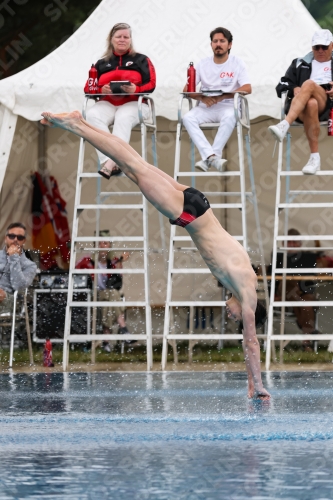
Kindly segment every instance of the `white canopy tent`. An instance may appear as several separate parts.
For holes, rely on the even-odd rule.
[[[83,25],[60,47],[39,62],[19,73],[0,82],[0,103],[14,114],[33,121],[40,119],[40,109],[47,109],[53,112],[82,108],[82,89],[87,77],[89,65],[99,59],[105,50],[105,40],[112,26],[118,22],[127,22],[132,26],[134,46],[138,51],[148,55],[156,66],[157,88],[154,94],[158,115],[172,120],[176,119],[177,98],[186,78],[186,69],[190,61],[196,62],[210,53],[209,32],[219,25],[225,26],[233,33],[234,39],[232,52],[242,57],[247,64],[251,74],[254,92],[251,98],[251,119],[262,115],[278,117],[279,112],[274,90],[278,79],[293,58],[309,51],[312,33],[318,26],[300,0],[281,0],[275,3],[268,0],[238,0],[217,2],[213,0],[193,2],[193,0],[137,3],[133,0],[118,2],[114,0],[103,0]]]
[[[177,109],[179,94],[186,80],[187,65],[192,61],[196,64],[201,58],[211,54],[209,34],[211,30],[220,25],[227,27],[234,36],[232,51],[246,62],[252,79],[253,93],[249,98],[251,119],[258,122],[263,119],[278,118],[280,114],[280,102],[275,93],[275,86],[293,58],[305,54],[310,50],[312,33],[319,27],[300,0],[281,0],[275,3],[270,0],[198,1],[191,0],[159,2],[146,2],[103,0],[83,25],[61,46],[39,62],[19,73],[0,82],[0,183],[2,187],[0,203],[1,211],[0,236],[8,222],[15,218],[27,221],[30,212],[31,194],[29,175],[43,159],[38,148],[38,136],[37,123],[43,110],[59,112],[82,108],[83,98],[83,88],[91,64],[101,57],[105,49],[106,38],[112,26],[118,22],[127,22],[132,26],[134,46],[136,50],[149,56],[155,66],[157,75],[157,88],[153,95],[159,123],[159,165],[169,173],[173,172],[174,148],[174,122],[177,118]],[[78,142],[75,137],[58,130],[49,129],[47,133],[46,162],[50,171],[57,179],[68,206],[69,218],[73,212],[73,194]],[[267,127],[267,122],[253,129],[252,142],[255,152],[253,160],[256,174],[267,170],[273,148],[273,141],[268,144],[263,132]],[[272,183],[272,190],[262,189],[268,198],[259,198],[260,208],[266,214],[274,203],[275,191]],[[267,252],[270,248],[269,237],[271,230],[270,226],[267,230]],[[131,143],[136,147],[140,142],[133,137]],[[228,151],[234,151],[232,143]],[[89,156],[94,157],[92,148]]]

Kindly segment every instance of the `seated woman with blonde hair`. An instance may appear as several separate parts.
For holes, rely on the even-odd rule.
[[[86,118],[88,123],[108,133],[110,127],[113,123],[113,134],[129,144],[132,128],[139,123],[137,102],[139,98],[138,93],[150,93],[154,91],[156,84],[155,70],[153,64],[146,55],[135,52],[133,47],[131,27],[125,23],[117,23],[111,30],[107,39],[107,49],[102,59],[98,60],[95,65],[97,72],[99,93],[106,94],[95,105],[88,110]],[[100,175],[108,179],[113,175],[121,175],[121,171],[115,162],[102,153],[96,150],[101,167],[99,171]],[[143,102],[142,109],[144,119],[149,119],[149,106]],[[130,82],[119,86],[114,93],[111,89],[110,82],[119,82]],[[84,90],[87,94],[89,85],[87,80]]]

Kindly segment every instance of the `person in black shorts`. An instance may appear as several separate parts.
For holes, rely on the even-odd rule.
[[[333,40],[332,33],[326,29],[322,29],[315,32],[312,38],[312,51],[302,58],[298,58],[293,60],[285,75],[280,81],[276,88],[278,97],[281,97],[282,93],[287,92],[287,97],[285,111],[287,116],[279,124],[270,126],[269,130],[280,143],[284,139],[291,124],[296,120],[303,123],[311,152],[309,160],[302,170],[303,174],[314,174],[319,171],[321,166],[318,143],[320,128],[320,121],[328,120],[333,94],[333,71],[332,58]]]
[[[232,296],[226,303],[226,309],[229,317],[241,323],[243,334],[243,347],[248,377],[248,397],[265,400],[271,397],[263,386],[260,368],[260,349],[256,333],[256,326],[262,325],[266,319],[266,309],[257,300],[257,280],[248,255],[243,246],[223,228],[215,216],[205,196],[197,190],[181,184],[162,171],[146,162],[126,143],[121,139],[98,129],[87,123],[77,110],[71,113],[55,114],[47,112],[42,113],[42,124],[49,126],[56,126],[72,132],[86,140],[113,160],[120,167],[124,174],[136,184],[147,199],[156,209],[171,220],[171,223],[185,227],[213,276],[232,292]]]
[[[181,226],[181,227],[185,227],[196,219],[204,214],[210,207],[210,205],[206,197],[198,190],[192,187],[189,187],[183,191],[184,197],[184,202],[183,211],[177,219],[173,220],[169,219],[170,224]]]

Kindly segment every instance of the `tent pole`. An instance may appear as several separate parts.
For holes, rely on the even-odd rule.
[[[17,121],[18,116],[12,113],[8,108],[4,108],[2,123],[0,129],[0,190],[1,190],[3,183],[8,163],[13,140],[16,127]]]
[[[46,138],[47,128],[39,124],[38,125],[38,173],[43,177],[47,169],[46,156]]]

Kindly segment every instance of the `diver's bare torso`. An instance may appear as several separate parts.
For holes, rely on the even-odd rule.
[[[226,231],[222,227],[214,215],[210,208],[208,211],[190,224],[186,226],[187,230],[205,262],[214,276],[242,303],[250,295],[256,295],[257,279],[252,267],[247,253],[243,246],[233,237]]]

